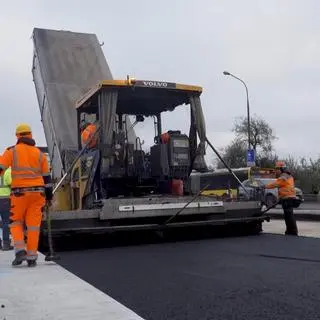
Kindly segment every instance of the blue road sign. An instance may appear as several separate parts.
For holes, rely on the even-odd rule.
[[[249,149],[251,150],[247,150],[247,165],[250,166],[254,166],[255,164],[255,153],[253,149]]]

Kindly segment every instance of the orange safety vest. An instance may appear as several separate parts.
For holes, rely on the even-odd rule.
[[[294,178],[290,175],[287,173],[282,173],[280,177],[274,182],[266,185],[265,188],[268,189],[278,188],[279,196],[280,199],[291,198],[295,198],[296,196],[296,192],[294,182]]]
[[[43,176],[50,176],[48,162],[46,157],[37,147],[20,142],[13,147],[7,149],[3,154],[0,159],[0,168],[4,170],[11,166],[11,175],[12,179],[11,188],[38,187],[45,187]]]
[[[81,138],[83,146],[84,146],[91,137],[95,134],[96,130],[96,126],[94,124],[90,124],[82,131],[81,136]],[[97,144],[97,137],[94,137],[90,142],[88,146],[90,148],[92,148],[96,146]]]

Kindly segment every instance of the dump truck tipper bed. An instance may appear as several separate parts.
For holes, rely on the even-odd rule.
[[[95,34],[80,33],[65,31],[59,31],[35,28],[33,34],[34,51],[32,72],[42,121],[48,148],[48,152],[50,157],[53,177],[58,180],[71,163],[75,154],[78,150],[78,135],[76,130],[77,126],[77,119],[75,107],[75,103],[77,99],[95,85],[99,81],[112,79],[112,74],[102,51],[101,46]]]

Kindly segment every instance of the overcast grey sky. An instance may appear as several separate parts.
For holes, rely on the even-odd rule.
[[[0,11],[1,57],[0,61],[1,79],[0,93],[2,116],[0,142],[1,148],[15,143],[14,128],[18,122],[28,122],[32,125],[38,146],[45,143],[31,72],[33,43],[30,38],[34,27],[96,33],[100,41],[105,43],[103,49],[114,78],[125,78],[128,73],[137,78],[171,81],[204,86],[202,101],[209,136],[216,147],[222,147],[232,139],[230,131],[234,118],[246,114],[245,88],[236,80],[224,77],[222,73],[225,69],[241,77],[248,83],[252,114],[257,114],[267,120],[279,138],[275,145],[279,155],[319,156],[320,84],[320,1],[314,0],[196,0],[178,0],[92,1],[57,0],[53,1],[39,0],[20,1],[2,2]],[[170,115],[168,126],[172,129],[178,125],[185,129],[187,118],[185,111],[182,115]]]

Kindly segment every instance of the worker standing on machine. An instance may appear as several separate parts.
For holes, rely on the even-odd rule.
[[[81,137],[82,147],[84,147],[84,146],[95,133],[97,129],[95,124],[86,122],[84,119],[81,124]],[[88,146],[88,149],[92,149],[96,147],[97,143],[97,137],[93,137]]]
[[[96,148],[97,147],[98,139],[97,134],[96,136],[97,126],[96,125],[90,122],[85,121],[87,120],[82,120],[80,126],[81,133],[81,137],[82,149],[86,145],[89,140],[91,140],[90,141],[87,147],[87,151],[89,151]],[[96,173],[94,179],[94,183],[96,186],[96,197],[94,202],[100,205],[101,205],[101,201],[100,200],[102,197],[101,193],[100,174],[100,159],[98,164]]]
[[[268,189],[278,188],[279,198],[279,202],[282,206],[284,213],[284,217],[286,225],[286,230],[285,235],[298,235],[298,230],[296,222],[293,211],[294,206],[294,202],[296,199],[296,193],[294,181],[294,178],[283,162],[276,163],[276,169],[277,181],[273,182],[266,185],[265,188]]]
[[[0,178],[0,214],[2,222],[2,237],[3,235],[2,242],[0,237],[0,248],[4,251],[12,250],[14,248],[11,246],[10,239],[9,221],[10,211],[10,199],[11,187],[10,189],[11,183],[11,168],[8,168]]]
[[[6,169],[11,167],[11,174],[12,178],[11,189],[11,197],[10,228],[13,239],[15,252],[15,258],[12,263],[13,267],[19,265],[26,259],[29,267],[36,266],[40,229],[42,217],[42,213],[45,205],[50,206],[53,195],[51,178],[47,158],[35,145],[35,141],[33,140],[31,127],[27,124],[19,124],[16,129],[17,144],[8,148],[0,158],[0,174],[3,174]],[[27,228],[27,248],[25,248],[24,233],[24,223]]]

